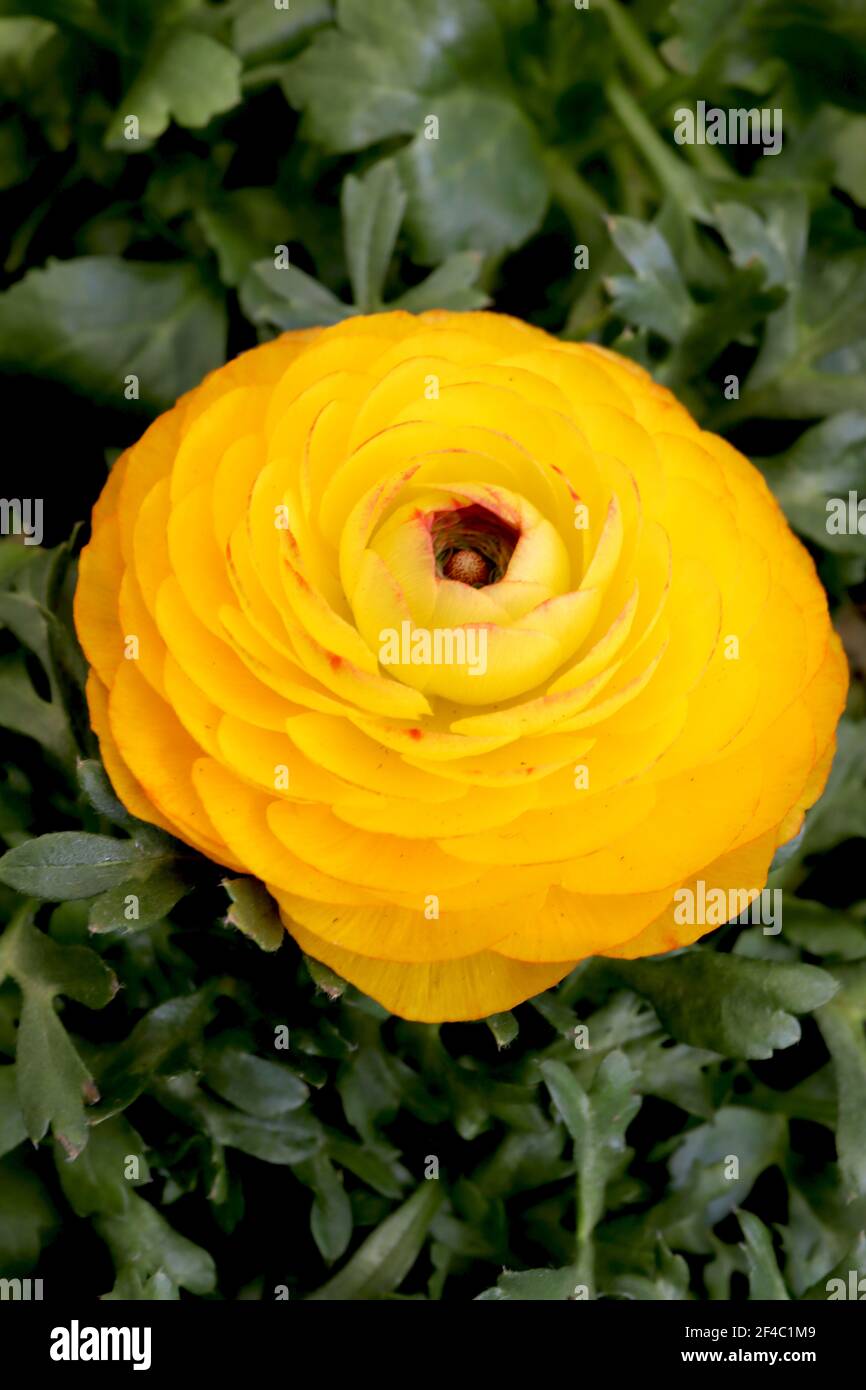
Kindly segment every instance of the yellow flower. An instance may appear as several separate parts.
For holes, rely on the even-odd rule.
[[[89,705],[107,769],[124,804],[219,862],[263,879],[300,947],[405,1018],[471,1019],[509,1008],[555,983],[586,955],[642,956],[684,945],[724,919],[682,910],[683,901],[750,900],[763,885],[776,848],[793,836],[826,782],[848,672],[811,559],[791,532],[759,473],[727,442],[702,431],[675,399],[632,362],[598,346],[567,344],[503,315],[394,312],[282,337],[222,367],[153,424],[115,466],[94,511],[92,540],[82,555],[75,622],[91,666]]]

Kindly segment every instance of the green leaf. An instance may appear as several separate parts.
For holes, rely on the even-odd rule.
[[[71,767],[78,753],[65,712],[57,703],[41,698],[34,687],[22,652],[0,656],[0,727],[37,740],[49,756],[64,765]]]
[[[234,190],[195,208],[195,216],[205,238],[217,255],[223,284],[234,287],[240,284],[254,263],[273,251],[274,245],[288,243],[292,221],[291,215],[280,199],[269,189],[252,187]]]
[[[431,309],[446,309],[454,311],[466,311],[483,308],[490,303],[489,296],[475,286],[483,267],[483,258],[480,253],[472,251],[457,252],[450,256],[418,285],[406,291],[388,305],[389,309],[402,309],[409,312],[418,313]]]
[[[571,1266],[559,1269],[538,1269],[519,1272],[506,1271],[501,1274],[495,1286],[478,1295],[476,1301],[565,1301],[575,1298],[575,1290],[579,1283],[577,1271]]]
[[[166,1107],[206,1134],[214,1143],[239,1150],[266,1163],[291,1165],[302,1162],[320,1151],[325,1137],[318,1122],[308,1110],[285,1111],[267,1119],[245,1114],[233,1108],[213,1101],[198,1089],[192,1076],[186,1074],[152,1082],[152,1089]]]
[[[94,1228],[110,1248],[116,1267],[133,1266],[141,1279],[146,1281],[161,1271],[165,1272],[176,1286],[200,1295],[211,1293],[216,1286],[216,1269],[212,1257],[203,1249],[175,1231],[158,1211],[143,1199],[132,1193],[123,1212],[117,1215],[102,1214],[94,1220]]]
[[[226,879],[221,882],[233,903],[225,919],[229,925],[234,926],[266,952],[273,952],[279,949],[285,939],[285,929],[279,916],[274,901],[263,885],[257,880],[250,878],[239,878],[232,880]]]
[[[161,846],[141,846],[130,840],[121,840],[108,836],[69,831],[44,835],[14,848],[0,858],[0,880],[23,893],[53,900],[82,899],[145,877],[157,867],[168,867],[175,856],[166,854]]]
[[[574,1141],[576,1167],[578,1175],[578,1282],[586,1283],[592,1295],[593,1281],[590,1241],[595,1228],[604,1213],[606,1185],[625,1150],[625,1132],[640,1107],[640,1098],[634,1091],[634,1074],[625,1054],[614,1050],[604,1058],[588,1091],[581,1086],[570,1069],[563,1062],[547,1061],[540,1063],[540,1069],[558,1111]]]
[[[117,979],[94,952],[79,946],[60,946],[33,926],[26,908],[7,928],[0,942],[0,982],[7,974],[18,984],[23,996],[16,1046],[16,1078],[19,1103],[28,1135],[35,1143],[44,1137],[49,1128],[71,1157],[79,1153],[87,1141],[88,1132],[84,1104],[99,1099],[92,1077],[55,1012],[54,999],[60,992],[91,1008],[101,1008],[115,995]]]
[[[310,1215],[310,1229],[319,1251],[327,1264],[332,1264],[344,1254],[351,1239],[353,1227],[353,1218],[351,1204],[343,1186],[342,1177],[326,1155],[321,1154],[303,1164],[297,1165],[294,1170],[297,1177],[315,1192]]]
[[[0,372],[26,371],[59,381],[94,400],[123,406],[126,377],[138,377],[141,401],[150,409],[162,411],[224,360],[226,321],[224,305],[212,297],[192,264],[147,265],[104,255],[68,261],[49,260],[46,269],[33,270],[0,297]]]
[[[866,413],[851,411],[831,416],[803,433],[789,450],[773,458],[756,461],[794,528],[826,549],[837,553],[866,555],[866,519],[862,521],[863,531],[858,530],[856,511],[852,530],[848,515],[849,491],[856,493],[866,475]],[[830,505],[837,498],[843,505],[841,527],[837,519],[837,509]]]
[[[819,802],[807,815],[805,831],[799,857],[821,853],[847,839],[866,835],[866,724],[843,715],[836,732],[837,748],[827,785]]]
[[[463,80],[506,81],[504,55],[499,27],[484,0],[430,0],[420,10],[414,0],[380,0],[373,6],[366,0],[341,0],[338,11],[339,28],[319,32],[305,52],[285,69],[284,85],[290,104],[305,111],[310,136],[332,152],[356,150],[395,135],[415,133],[420,127],[427,111],[439,111],[439,105],[430,105],[429,94],[445,92]]]
[[[27,1138],[27,1128],[18,1099],[18,1086],[14,1064],[0,1066],[0,1159],[15,1148]]]
[[[486,1022],[492,1033],[497,1045],[500,1050],[507,1047],[519,1036],[519,1023],[511,1012],[494,1014],[487,1018]]]
[[[837,1087],[838,1115],[836,1141],[842,1175],[851,1196],[866,1196],[866,1038],[863,1025],[866,1012],[862,1001],[844,991],[817,1012],[816,1018],[833,1061]],[[846,969],[860,971],[859,966]]]
[[[649,1301],[678,1301],[687,1299],[689,1295],[689,1266],[684,1258],[671,1252],[663,1239],[659,1237],[656,1252],[654,1269],[650,1275],[624,1274],[613,1282],[612,1291],[618,1296],[632,1300]]]
[[[695,308],[667,242],[655,227],[630,217],[609,217],[607,223],[612,241],[635,272],[635,277],[615,276],[610,279],[608,287],[613,298],[615,311],[631,323],[647,328],[673,343],[677,343],[686,335],[693,323]]]
[[[89,929],[94,935],[116,930],[121,931],[141,930],[163,919],[191,889],[192,885],[171,865],[156,864],[143,878],[133,878],[101,894],[92,904],[88,925]]]
[[[777,1264],[770,1233],[762,1222],[751,1212],[739,1211],[738,1218],[745,1237],[745,1248],[749,1278],[750,1300],[755,1301],[773,1300],[778,1301],[789,1300],[789,1295]]]
[[[315,27],[331,19],[333,12],[331,0],[291,0],[290,6],[278,8],[273,4],[262,4],[260,0],[244,0],[234,8],[235,17],[233,22],[232,47],[247,62],[261,61],[265,57],[272,58],[295,46]]]
[[[746,1200],[758,1177],[768,1168],[782,1160],[787,1140],[786,1122],[783,1116],[731,1105],[717,1109],[712,1121],[689,1131],[680,1139],[670,1160],[670,1168],[674,1190],[695,1197],[698,1221],[701,1227],[714,1224]]]
[[[58,1216],[45,1186],[35,1174],[23,1166],[16,1155],[0,1159],[0,1269],[3,1277],[19,1277],[27,1275],[36,1269],[42,1247],[58,1226]]]
[[[309,1297],[314,1300],[355,1301],[381,1298],[398,1290],[418,1257],[431,1224],[442,1201],[442,1193],[438,1180],[429,1180],[421,1184],[407,1201],[383,1221],[379,1227],[368,1237],[342,1269],[327,1283]]]
[[[274,1061],[257,1057],[229,1044],[215,1042],[208,1045],[205,1052],[204,1075],[209,1087],[224,1099],[253,1116],[268,1119],[299,1108],[309,1096],[308,1088],[284,1065]]]
[[[65,1196],[78,1217],[88,1217],[97,1213],[120,1214],[128,1209],[130,1195],[134,1188],[148,1182],[150,1178],[141,1138],[122,1116],[115,1117],[93,1128],[87,1147],[72,1160],[55,1149],[57,1171]]]
[[[308,956],[304,956],[304,962],[317,988],[327,995],[328,999],[335,1000],[341,997],[347,988],[346,982],[328,967]]]
[[[665,1028],[679,1041],[729,1057],[769,1058],[775,1049],[788,1047],[799,1040],[801,1029],[795,1015],[811,1011],[827,1001],[839,987],[830,975],[814,966],[796,963],[759,961],[698,949],[665,960],[617,962],[614,970],[624,981],[650,1001]]]
[[[172,29],[159,39],[122,101],[105,137],[106,147],[132,153],[149,145],[164,133],[173,118],[181,127],[202,128],[213,118],[237,105],[241,98],[241,60],[222,44],[206,34]],[[138,120],[138,137],[130,138],[126,133],[130,115]]]
[[[402,188],[395,164],[390,159],[373,166],[361,179],[350,175],[343,181],[342,202],[344,241],[355,305],[362,312],[367,313],[382,308],[382,294],[387,273],[406,205],[406,195]]]
[[[129,1105],[163,1071],[177,1071],[184,1063],[192,1050],[197,1048],[204,1030],[212,1016],[220,986],[216,981],[191,994],[166,1000],[141,1016],[126,1039],[107,1057],[100,1073],[100,1085],[105,1099],[98,1112],[101,1119]]]
[[[240,299],[244,314],[254,324],[265,325],[284,331],[313,327],[327,327],[355,314],[357,310],[341,301],[316,279],[293,266],[277,268],[272,260],[263,260],[253,265],[241,284]]]
[[[434,110],[439,123],[438,138],[430,139],[423,130],[396,159],[409,198],[405,224],[417,259],[423,264],[434,264],[459,251],[472,250],[497,253],[515,248],[540,225],[549,199],[547,175],[536,132],[519,109],[506,98],[477,91],[460,90],[437,99]]]

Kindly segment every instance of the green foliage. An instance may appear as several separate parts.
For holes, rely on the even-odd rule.
[[[594,1],[585,12],[562,0],[296,0],[282,10],[263,0],[0,0],[1,375],[15,380],[26,422],[4,493],[50,498],[44,547],[0,541],[0,1276],[65,1267],[83,1294],[114,1299],[805,1299],[826,1297],[827,1278],[866,1273],[866,899],[861,872],[866,831],[865,532],[828,528],[828,501],[866,487],[866,158],[866,29],[857,10],[826,0],[799,7],[796,25],[779,0]],[[477,1025],[420,1026],[399,1021],[290,944],[264,886],[225,872],[124,811],[98,759],[82,696],[86,669],[70,622],[79,534],[111,460],[161,410],[230,355],[276,333],[384,309],[468,309],[490,304],[563,334],[612,346],[646,364],[699,418],[757,460],[788,519],[812,550],[856,674],[827,792],[777,859],[770,884],[785,890],[781,935],[733,923],[692,949],[654,961],[590,961],[540,998]],[[674,143],[674,109],[699,102],[784,109],[783,151]]]

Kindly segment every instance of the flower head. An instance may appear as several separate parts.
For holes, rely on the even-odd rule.
[[[634,363],[600,346],[568,344],[502,315],[436,313],[355,318],[328,330],[289,334],[240,356],[179,401],[117,462],[94,512],[92,540],[82,555],[75,621],[92,668],[87,695],[107,769],[126,807],[225,864],[263,879],[300,946],[402,1016],[428,1020],[476,1018],[510,1007],[556,982],[586,955],[643,956],[686,944],[717,923],[679,911],[684,892],[757,895],[777,847],[792,837],[826,781],[847,683],[847,669],[811,559],[792,533],[758,472],[730,444],[702,430],[670,394]]]

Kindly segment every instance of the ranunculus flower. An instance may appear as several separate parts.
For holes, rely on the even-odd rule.
[[[224,864],[264,880],[299,946],[400,1015],[421,1020],[472,1019],[505,1009],[552,985],[588,954],[644,956],[688,943],[730,915],[701,905],[749,901],[763,885],[776,848],[795,835],[826,780],[848,679],[815,570],[756,470],[728,443],[701,430],[674,398],[634,363],[598,346],[567,344],[505,316],[439,313],[355,318],[325,331],[288,334],[227,364],[155,422],[115,466],[93,514],[93,538],[82,555],[75,621],[90,664],[89,705],[107,769],[125,806]]]

